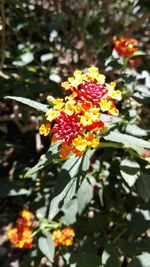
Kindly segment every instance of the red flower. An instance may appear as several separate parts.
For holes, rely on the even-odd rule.
[[[80,119],[78,115],[74,114],[70,116],[66,114],[63,112],[61,112],[59,116],[55,119],[56,122],[51,132],[53,132],[56,139],[57,140],[61,140],[68,145],[72,143],[72,140],[78,136],[78,134],[82,133],[83,129],[83,127],[80,122]]]
[[[127,38],[121,37],[121,38],[114,41],[115,45],[114,50],[115,48],[115,50],[118,54],[119,56],[124,57],[128,57],[133,56],[136,51],[138,50],[138,41],[134,38]]]
[[[97,107],[99,107],[99,104],[101,100],[108,91],[108,90],[104,84],[101,84],[93,82],[89,81],[91,82],[84,82],[80,84],[80,88],[76,91],[78,98],[82,101],[86,101],[91,103]]]

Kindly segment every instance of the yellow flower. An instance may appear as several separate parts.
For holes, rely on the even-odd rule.
[[[48,110],[45,116],[47,117],[47,120],[51,122],[55,119],[57,119],[55,118],[59,115],[59,111],[55,110],[52,108]]]
[[[114,82],[109,83],[111,84],[105,83],[105,84],[107,88],[111,93],[112,89],[113,91],[116,86],[116,83]]]
[[[113,107],[109,110],[109,114],[110,114],[114,116],[118,116],[119,115],[119,111],[115,106]]]
[[[46,125],[44,124],[41,125],[39,129],[40,136],[41,135],[47,136],[50,132],[50,125],[48,122]]]
[[[99,74],[98,68],[93,66],[93,67],[88,68],[88,73],[87,74],[92,80],[93,82],[94,80]]]
[[[101,74],[99,74],[94,78],[96,79],[98,83],[103,84],[105,83],[106,76]]]
[[[88,68],[88,72],[91,74],[97,74],[99,72],[97,67],[93,66],[93,67]]]
[[[82,83],[83,79],[82,76],[77,76],[76,78],[73,77],[69,77],[68,80],[70,82],[71,86],[75,87],[73,88],[78,88],[78,85]]]
[[[55,105],[54,108],[58,110],[62,110],[62,109],[64,105],[63,99],[58,98],[54,100],[53,103]]]
[[[116,87],[116,83],[114,82],[110,82],[110,87],[111,85],[114,89]]]
[[[82,72],[81,70],[75,70],[74,73],[75,78],[77,76],[81,76]]]
[[[89,111],[91,113],[94,115],[98,115],[100,110],[98,109],[100,108],[90,108]]]
[[[122,97],[122,94],[120,90],[113,90],[108,94],[112,99],[120,101]]]
[[[81,123],[84,127],[87,126],[91,125],[94,121],[95,122],[99,121],[100,117],[99,109],[97,108],[92,108],[88,110],[90,111],[89,112],[85,112],[83,116],[80,117],[80,121]]]
[[[93,148],[97,148],[100,144],[100,142],[98,138],[94,138],[92,141],[91,146]]]
[[[100,103],[100,107],[102,112],[110,111],[108,110],[111,108],[112,104],[112,102],[107,100],[108,99],[103,99]]]
[[[68,90],[72,89],[71,84],[67,81],[62,83],[61,82],[61,86],[64,88],[66,89],[64,90]]]
[[[65,113],[70,116],[75,112],[77,111],[76,101],[72,100],[70,100],[66,102],[64,110]]]
[[[86,149],[87,145],[87,141],[83,139],[83,137],[79,135],[78,136],[78,137],[74,139],[72,143],[76,148],[78,150],[82,152],[84,152]]]
[[[87,126],[91,125],[93,122],[92,118],[88,112],[84,112],[86,113],[84,115],[80,117],[80,122],[84,127]]]
[[[100,143],[99,138],[96,137],[95,134],[88,132],[87,135],[86,133],[84,137],[87,142],[87,146],[94,148],[97,148],[95,147],[99,146]]]

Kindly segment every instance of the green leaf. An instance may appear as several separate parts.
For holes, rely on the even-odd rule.
[[[37,209],[36,213],[36,217],[39,219],[47,217],[46,216],[47,207],[45,206],[43,207],[39,207],[41,208]]]
[[[142,56],[146,54],[145,52],[139,50],[135,52],[134,53],[134,54],[131,58],[133,57]]]
[[[56,186],[55,190],[54,197],[51,202],[50,206],[49,215],[49,219],[52,220],[63,207],[65,205],[74,197],[78,189],[81,182],[82,176],[79,170],[83,159],[83,157],[77,157],[74,159],[69,159],[65,162],[59,175]]]
[[[134,243],[134,241],[131,241],[130,239],[130,241],[124,238],[119,238],[119,240],[117,242],[117,247],[119,247],[123,253],[121,253],[132,258],[135,254],[136,256],[136,249]]]
[[[22,183],[22,182],[18,184],[14,182],[11,182],[5,179],[5,181],[0,181],[0,197],[12,196],[27,195],[27,196],[31,194],[32,190],[30,189],[26,189],[24,183]]]
[[[75,198],[72,199],[64,206],[62,210],[64,214],[65,215],[61,217],[60,222],[61,222],[66,225],[70,225],[75,223],[77,219],[78,207],[77,199]]]
[[[101,114],[101,120],[105,122],[105,123],[112,124],[120,122],[122,119],[120,117],[116,117],[111,115],[103,114]]]
[[[86,172],[88,170],[90,166],[90,160],[93,155],[95,151],[94,149],[89,149],[85,154],[83,158],[82,165],[82,171]]]
[[[84,252],[79,252],[75,253],[71,253],[70,255],[68,254],[66,258],[65,258],[67,262],[67,264],[71,267],[100,267],[100,256],[99,258],[96,254]],[[117,267],[116,265],[115,267]]]
[[[89,180],[85,178],[83,181],[77,194],[78,206],[78,210],[79,214],[81,214],[88,204],[89,204],[93,197],[93,185],[90,184]]]
[[[135,147],[136,146],[132,147],[133,150],[137,152],[138,156],[143,160],[149,163],[150,163],[150,158],[148,154],[147,155],[147,157],[144,156],[143,158],[142,154],[144,153],[141,153],[145,151],[146,153],[147,153],[145,150],[145,148],[139,147],[137,146]]]
[[[126,128],[126,132],[130,134],[131,135],[135,136],[140,137],[148,136],[148,134],[150,131],[142,128],[136,125],[132,124],[128,124]]]
[[[147,202],[150,198],[150,175],[147,173],[141,173],[141,175],[137,181],[136,187],[137,185],[137,191],[139,195],[140,195],[143,200]]]
[[[101,234],[105,236],[106,235],[108,231],[109,223],[108,217],[105,212],[101,211],[97,212],[99,213],[94,212],[94,216],[93,218],[89,218],[90,228],[91,226],[92,231],[96,232],[100,232]]]
[[[135,160],[129,159],[124,159],[121,163],[120,165],[121,169],[120,171],[123,178],[126,182],[128,185],[128,186],[132,187],[135,183],[140,173],[139,174],[140,166]]]
[[[120,267],[120,263],[116,252],[115,249],[112,244],[108,244],[105,248],[104,252],[103,250],[102,259],[102,264],[106,267]]]
[[[14,96],[7,96],[4,98],[14,100],[20,102],[29,106],[36,109],[46,113],[47,112],[49,108],[48,109],[48,105],[36,102],[36,101],[31,100],[27,98]]]
[[[38,244],[39,248],[44,255],[48,258],[50,262],[53,262],[55,250],[54,243],[53,241],[50,233],[44,233],[44,236],[40,237],[38,240]]]
[[[144,233],[145,233],[148,228],[149,228],[150,224],[149,220],[146,217],[142,210],[138,209],[136,209],[136,210],[129,214],[128,215],[127,217],[128,221],[127,235],[131,237],[132,237],[133,241],[137,236],[139,236]]]
[[[142,254],[134,258],[128,265],[128,267],[150,267],[150,253],[144,252]]]
[[[93,151],[89,151],[81,157],[77,157],[68,159],[63,165],[58,177],[54,195],[54,197],[51,202],[50,206],[49,215],[49,219],[52,220],[63,207],[65,205],[75,196],[81,184],[81,182],[86,172],[89,168],[90,161],[86,158],[85,160],[85,157],[89,157],[89,158],[93,155]]]
[[[127,146],[138,146],[148,148],[150,148],[150,142],[128,135],[117,132],[113,131],[115,132],[110,132],[110,133],[102,137],[106,140],[109,141],[111,141],[123,144]]]
[[[51,162],[56,156],[58,152],[58,147],[59,149],[60,142],[56,143],[58,144],[52,144],[46,154],[41,156],[41,158],[39,162],[25,174],[25,178],[28,177],[32,176],[34,173],[42,169],[51,163]]]

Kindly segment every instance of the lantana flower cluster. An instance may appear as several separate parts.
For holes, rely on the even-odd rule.
[[[114,45],[114,50],[117,52],[118,56],[123,57],[121,58],[131,57],[135,56],[137,52],[139,49],[139,45],[137,40],[138,39],[134,38],[121,37],[115,40],[114,41],[115,47]],[[139,57],[135,57],[137,58],[130,58],[129,60],[129,64],[133,67],[137,67],[139,66],[141,62],[141,58]]]
[[[31,230],[33,219],[34,219],[34,215],[33,213],[25,209],[21,211],[17,220],[16,219],[16,223],[15,227],[11,228],[8,233],[8,238],[14,247],[22,249],[22,248],[26,248],[31,249],[32,247],[32,228]]]
[[[109,84],[105,82],[106,76],[99,73],[98,67],[90,67],[85,73],[80,70],[76,70],[73,77],[69,77],[67,81],[61,84],[64,89],[70,93],[65,99],[60,98],[52,100],[52,106],[46,114],[47,124],[42,124],[39,130],[40,134],[46,136],[50,133],[52,134],[51,142],[55,142],[62,141],[60,148],[59,157],[66,158],[71,152],[80,157],[88,148],[97,148],[100,143],[100,135],[108,130],[108,125],[103,121],[101,117],[101,113],[105,112],[109,114],[114,116],[118,116],[119,112],[115,105],[115,100],[121,100],[121,90],[115,90],[116,85],[113,81]]]
[[[68,226],[63,229],[61,229],[59,228],[54,230],[52,234],[52,238],[54,242],[54,245],[57,246],[71,246],[73,245],[73,241],[75,236],[75,233],[72,227]]]

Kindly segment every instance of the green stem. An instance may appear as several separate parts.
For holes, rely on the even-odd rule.
[[[99,147],[102,148],[111,148],[112,147],[121,149],[124,147],[122,146],[124,145],[115,143],[109,142],[101,142]]]
[[[112,243],[115,244],[120,237],[126,232],[127,228],[125,227],[116,237],[113,241]]]
[[[35,231],[33,232],[32,237],[33,237],[39,233],[41,230],[41,232],[45,230],[46,231],[50,231],[59,227],[61,227],[61,223],[58,223],[53,221],[48,224],[44,226],[42,225]]]

